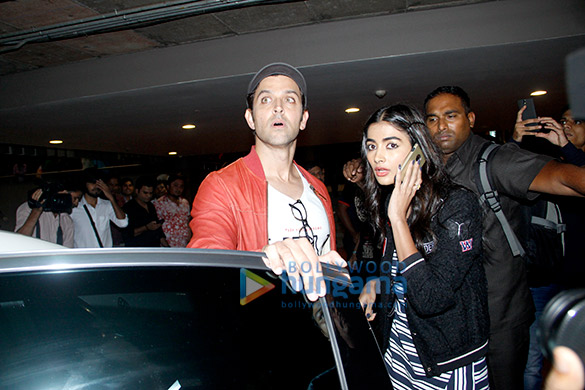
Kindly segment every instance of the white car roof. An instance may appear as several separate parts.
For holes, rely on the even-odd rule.
[[[63,249],[63,246],[27,236],[12,232],[4,231],[0,231],[0,252],[4,253],[7,252],[15,252],[41,250]]]

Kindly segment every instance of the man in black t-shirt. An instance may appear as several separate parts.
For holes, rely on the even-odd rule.
[[[151,247],[168,246],[165,235],[162,230],[162,225],[163,221],[158,220],[156,209],[151,202],[153,195],[154,182],[147,178],[142,177],[137,180],[136,185],[135,194],[133,198],[125,204],[123,208],[129,219],[128,227],[124,231],[124,242],[127,247]]]

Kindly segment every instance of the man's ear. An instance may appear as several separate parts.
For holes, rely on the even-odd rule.
[[[301,131],[305,129],[306,127],[307,122],[309,118],[309,115],[308,110],[304,110],[301,120],[299,128]]]
[[[470,124],[470,128],[472,128],[474,127],[475,119],[475,113],[473,112],[469,112],[467,115]]]
[[[249,126],[251,130],[255,130],[255,126],[253,117],[252,110],[248,108],[249,109],[246,109],[244,116],[248,125]]]

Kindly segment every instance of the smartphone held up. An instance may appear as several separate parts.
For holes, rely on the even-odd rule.
[[[518,99],[518,108],[521,109],[525,106],[526,107],[522,114],[522,120],[534,119],[538,119],[535,108],[533,99],[531,98]],[[528,127],[534,127],[534,130],[526,130],[534,133],[540,132],[544,133],[548,133],[552,130],[546,128],[544,124],[539,122],[530,123],[525,125]]]

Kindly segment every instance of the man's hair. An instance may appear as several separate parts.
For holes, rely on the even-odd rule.
[[[171,174],[166,181],[165,180],[166,185],[170,185],[173,182],[177,180],[181,180],[185,183],[186,182],[185,177],[179,174]]]
[[[66,189],[68,193],[74,192],[85,192],[86,188],[87,187],[78,181],[80,180],[68,179],[70,180],[65,180],[63,183],[65,191]]]
[[[465,114],[469,114],[472,110],[471,109],[470,99],[468,95],[461,87],[455,86],[442,86],[437,88],[428,94],[424,101],[424,105],[425,113],[427,112],[427,105],[430,100],[442,94],[450,94],[459,97],[465,110]]]
[[[120,177],[115,174],[111,173],[107,175],[105,180],[103,180],[107,183],[112,179],[117,179],[119,183],[120,181]]]
[[[83,183],[94,183],[98,180],[102,179],[103,181],[103,174],[97,169],[93,167],[91,168],[86,168],[86,169],[82,171],[82,175],[81,175]]]
[[[152,178],[148,176],[140,176],[136,181],[135,190],[139,192],[142,187],[149,187],[154,188],[155,186],[155,180]]]
[[[120,180],[120,185],[122,185],[127,182],[130,182],[133,186],[134,184],[133,180],[129,177],[125,177]]]

